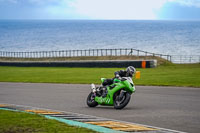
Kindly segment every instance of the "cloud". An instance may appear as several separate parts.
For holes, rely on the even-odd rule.
[[[73,2],[71,2],[71,4],[75,9],[78,13],[89,16],[92,18],[99,19],[155,19],[155,11],[159,9],[166,1],[167,0],[76,0]]]
[[[200,8],[195,5],[196,6],[193,6],[189,4],[185,5],[175,2],[169,2],[167,3],[161,8],[157,14],[157,16],[159,19],[176,20],[200,20]]]
[[[177,3],[184,6],[195,7],[196,7],[200,8],[200,0],[169,0],[167,1]]]
[[[20,17],[26,19],[27,15],[29,18],[33,17],[33,19],[41,18],[48,19],[48,18],[55,19],[159,19],[157,13],[164,7],[169,3],[174,3],[179,5],[193,8],[200,7],[200,0],[0,0],[0,20],[2,14],[6,18],[19,17],[15,14],[19,14],[20,11]],[[6,14],[2,12],[8,12]]]

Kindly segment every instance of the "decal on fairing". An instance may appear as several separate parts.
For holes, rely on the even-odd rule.
[[[98,100],[98,102],[103,103],[109,103],[110,101],[110,99],[108,98],[102,98]]]

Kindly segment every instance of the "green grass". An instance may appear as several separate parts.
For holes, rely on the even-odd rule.
[[[120,68],[75,68],[53,67],[0,67],[0,81],[3,82],[21,82],[44,83],[70,83],[75,84],[79,83],[82,84],[99,83],[100,85],[100,78],[103,77],[107,78],[111,78],[114,76],[114,72],[118,70],[120,70]],[[189,64],[181,65],[169,64],[165,64],[167,65],[162,65],[156,68],[142,69],[136,69],[140,71],[141,71],[141,79],[136,79],[135,82],[136,85],[147,85],[170,86],[185,86],[200,87],[200,64]]]
[[[36,114],[31,114],[19,112],[10,111],[0,110],[0,133],[76,133],[78,132],[83,133],[94,132],[94,131],[84,128],[76,127],[68,125],[64,123],[59,122],[55,120],[47,119],[43,117]]]
[[[141,73],[141,79],[139,80],[135,80],[136,84],[144,85],[148,85],[165,86],[187,86],[196,87],[200,87],[200,64],[185,64],[180,65],[175,65],[159,66],[158,68],[152,69],[140,69]]]

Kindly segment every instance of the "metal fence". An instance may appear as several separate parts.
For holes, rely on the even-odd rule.
[[[200,63],[200,55],[172,55],[171,58],[171,62],[179,64],[192,63]]]
[[[139,56],[158,56],[162,58],[164,58],[170,61],[171,60],[171,56],[170,55],[158,54],[153,53],[145,51],[134,49],[89,49],[85,50],[71,50],[53,51],[43,51],[25,52],[12,52],[0,51],[0,57],[5,57],[22,58],[43,58],[60,57],[73,57],[90,56],[132,56],[130,55]]]
[[[62,57],[73,57],[92,56],[145,56],[145,57],[149,56],[156,57],[160,57],[165,59],[174,63],[200,63],[200,55],[170,55],[158,54],[140,50],[131,48],[127,48],[123,49],[94,49],[76,50],[70,50],[52,51],[43,51],[25,52],[14,52],[0,51],[0,57],[22,58],[43,58]]]

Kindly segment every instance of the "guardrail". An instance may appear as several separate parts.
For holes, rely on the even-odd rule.
[[[94,49],[76,50],[69,50],[51,51],[42,51],[24,52],[14,52],[0,51],[0,57],[22,58],[43,58],[62,57],[73,57],[92,56],[147,56],[158,57],[163,58],[174,63],[200,63],[200,55],[172,55],[158,54],[140,50],[131,48],[126,48],[124,49]]]
[[[200,63],[200,55],[172,55],[171,58],[171,62],[179,64],[192,63]]]
[[[139,56],[159,56],[159,57],[167,59],[169,61],[171,61],[171,57],[170,55],[158,54],[149,52],[136,49],[130,48],[127,48],[123,49],[95,49],[77,50],[70,50],[52,51],[43,51],[25,52],[14,52],[0,51],[0,57],[5,57],[22,58],[43,58],[60,57],[72,57],[89,56],[132,56],[130,55]]]

